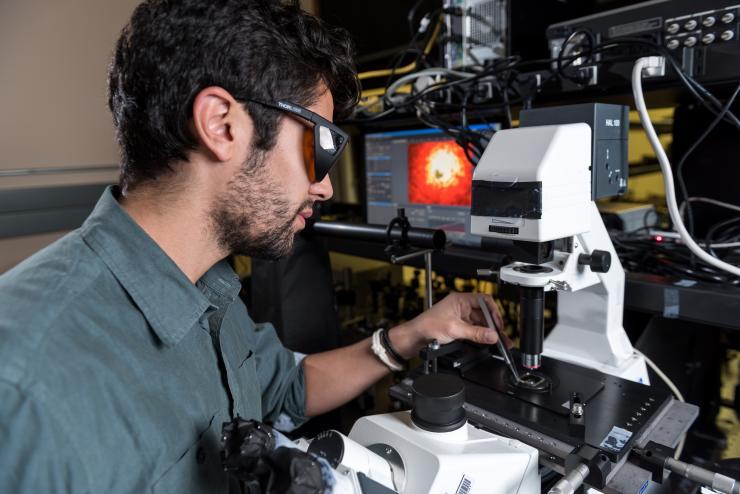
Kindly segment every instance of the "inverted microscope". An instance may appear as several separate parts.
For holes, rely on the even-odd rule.
[[[645,358],[633,348],[622,326],[624,273],[594,200],[623,192],[627,185],[627,107],[615,105],[591,104],[522,111],[519,128],[496,132],[474,171],[470,231],[497,247],[506,241],[513,263],[481,272],[497,272],[500,282],[517,286],[520,292],[520,348],[509,350],[502,342],[492,348],[458,341],[443,346],[432,342],[420,352],[423,364],[390,390],[392,396],[412,410],[364,417],[356,422],[348,437],[330,430],[311,440],[296,443],[329,471],[332,492],[422,494],[541,493],[540,467],[563,476],[548,493],[656,493],[671,471],[724,493],[740,493],[740,485],[733,479],[674,459],[676,449],[698,414],[698,407],[682,402],[649,381]],[[557,293],[557,324],[546,339],[544,333],[544,293]],[[498,331],[485,304],[480,305],[489,325]]]

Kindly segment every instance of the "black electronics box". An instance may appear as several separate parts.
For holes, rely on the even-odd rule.
[[[619,91],[629,87],[631,74],[635,60],[645,55],[658,55],[656,46],[661,47],[674,58],[683,71],[701,83],[734,83],[740,76],[740,22],[740,3],[736,0],[652,0],[550,25],[546,31],[551,57],[565,56],[590,53],[593,48],[606,45],[611,47],[574,61],[564,72],[581,79],[581,83],[577,84],[568,78],[561,80],[561,91],[581,91],[584,86],[592,86],[602,92],[609,90]],[[672,68],[653,73],[647,81],[677,83],[678,79]]]
[[[629,107],[622,105],[595,103],[582,104],[522,110],[520,114],[520,127],[582,123],[588,124],[592,131],[592,199],[596,199],[621,195],[626,192],[629,172],[628,161]]]

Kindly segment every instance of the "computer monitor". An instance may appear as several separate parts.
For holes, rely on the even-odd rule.
[[[443,229],[453,244],[480,247],[480,236],[470,235],[469,212],[471,200],[473,166],[466,157],[462,148],[450,137],[440,130],[428,128],[365,134],[366,191],[367,223],[384,225],[397,215],[397,209],[402,206],[413,227]],[[488,134],[497,128],[497,124],[469,126],[473,130]]]

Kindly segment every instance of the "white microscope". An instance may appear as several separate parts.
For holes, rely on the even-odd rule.
[[[520,286],[521,367],[533,381],[519,383],[536,392],[536,376],[543,375],[545,386],[565,385],[564,376],[546,376],[541,355],[640,383],[649,383],[645,361],[635,352],[622,326],[624,273],[593,198],[615,194],[626,189],[626,128],[626,108],[614,105],[578,105],[566,108],[575,123],[547,125],[549,118],[558,121],[570,117],[561,110],[531,110],[522,114],[523,127],[496,132],[474,171],[471,213],[471,233],[485,237],[514,240],[514,262],[500,269],[500,281]],[[413,383],[414,411],[364,417],[357,421],[348,439],[331,430],[314,441],[309,451],[320,452],[339,471],[360,472],[359,479],[370,478],[399,493],[540,492],[536,451],[523,443],[492,434],[464,423],[463,382],[456,376],[434,373],[417,377]],[[558,324],[544,341],[544,291],[558,292]]]
[[[362,493],[445,494],[531,494],[540,492],[537,450],[519,441],[490,433],[468,423],[463,405],[465,401],[463,381],[457,377],[444,374],[431,374],[417,377],[413,385],[413,410],[362,417],[354,425],[348,437],[334,431],[326,431],[315,438],[308,447],[308,451],[326,459],[335,470],[336,482],[332,492],[338,494]]]
[[[522,127],[500,131],[493,136],[474,172],[471,214],[471,234],[514,241],[513,263],[499,269],[500,281],[520,286],[520,346],[523,392],[542,392],[544,396],[560,397],[547,389],[569,386],[564,375],[548,377],[541,355],[648,385],[648,375],[644,359],[635,353],[622,325],[624,272],[593,199],[624,191],[626,183],[626,108],[614,105],[575,105],[564,111],[543,109],[522,112]],[[333,430],[314,441],[309,449],[328,459],[339,473],[346,469],[346,478],[371,479],[398,493],[539,493],[538,450],[464,423],[464,387],[477,379],[464,373],[466,384],[456,376],[440,373],[417,376],[413,383],[413,411],[363,417],[354,426],[348,439]],[[544,339],[544,291],[558,291],[558,322],[548,338]],[[577,123],[547,125],[548,120],[561,121],[570,117]]]
[[[500,269],[499,280],[521,287],[520,321],[522,366],[528,369],[540,368],[541,354],[637,382],[649,384],[645,360],[635,352],[622,326],[624,287],[624,272],[594,201],[595,197],[611,195],[626,188],[626,171],[619,165],[626,161],[626,106],[589,104],[568,107],[522,111],[520,128],[499,131],[495,134],[474,171],[471,216],[471,233],[485,237],[514,240],[518,248],[515,262]],[[557,324],[548,337],[543,339],[544,291],[557,291]],[[578,124],[541,125],[551,122],[569,121],[569,117]]]

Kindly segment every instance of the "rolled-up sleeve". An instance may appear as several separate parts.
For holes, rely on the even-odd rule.
[[[254,332],[254,342],[257,372],[261,390],[263,420],[271,422],[291,422],[293,426],[297,426],[306,421],[305,412],[305,381],[303,367],[300,362],[301,355],[293,352],[285,348],[280,341],[272,324],[266,323],[256,325]]]
[[[77,454],[73,443],[65,432],[63,425],[55,420],[50,409],[28,395],[14,384],[0,379],[0,460],[0,484],[2,492],[15,493],[83,493],[90,492],[84,467]]]

